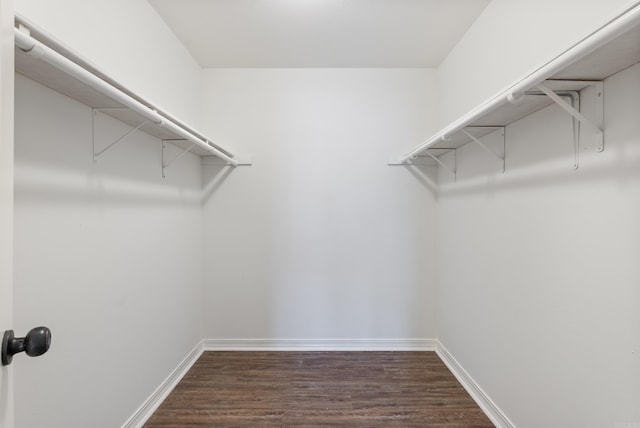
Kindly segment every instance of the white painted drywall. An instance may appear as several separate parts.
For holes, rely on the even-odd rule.
[[[625,7],[636,2],[627,0],[492,0],[461,40],[438,68],[439,105],[441,126],[446,125],[492,96],[506,89],[588,35]]]
[[[250,0],[216,1],[186,0],[149,0],[153,6],[189,49],[204,68],[391,68],[436,67],[444,58],[489,2],[489,0],[363,0],[281,1],[273,0],[258,2]]]
[[[13,328],[13,158],[14,153],[13,136],[14,66],[12,28],[12,0],[0,0],[0,237],[0,303],[0,333]],[[13,368],[9,366],[0,366],[0,427],[13,428],[14,424],[13,381]]]
[[[519,428],[556,427],[596,428],[639,425],[640,419],[640,182],[640,64],[609,78],[605,84],[606,152],[583,153],[579,171],[573,171],[569,116],[554,105],[507,127],[507,173],[500,174],[494,160],[472,144],[460,150],[458,158],[458,181],[453,183],[446,170],[439,173],[442,186],[439,198],[439,338],[484,390]]]
[[[385,165],[388,154],[406,149],[434,130],[434,71],[414,69],[205,69],[203,128],[253,156],[253,166],[229,171],[217,166],[204,166],[206,248],[206,299],[205,338],[307,339],[320,338],[432,338],[436,332],[434,268],[435,198],[428,180],[431,167],[413,170]]]
[[[129,89],[192,126],[199,127],[201,107],[200,102],[201,68],[146,0],[15,0],[15,8],[17,12],[94,64]]]
[[[16,427],[116,427],[122,425],[196,345],[201,337],[202,314],[203,252],[200,159],[193,155],[184,156],[168,170],[166,179],[162,179],[160,141],[142,133],[134,134],[104,153],[97,164],[92,163],[91,109],[20,76],[16,76],[15,251],[15,329],[20,334],[35,326],[44,324],[52,329],[53,338],[50,352],[36,360],[22,356],[15,358]],[[96,143],[101,148],[128,129],[123,123],[100,116],[96,122]]]

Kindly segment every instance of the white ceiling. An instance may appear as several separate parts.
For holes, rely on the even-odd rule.
[[[201,65],[206,68],[215,67],[437,67],[491,0],[148,0]]]

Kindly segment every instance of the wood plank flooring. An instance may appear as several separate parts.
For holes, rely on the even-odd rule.
[[[146,424],[145,428],[190,427],[302,427],[323,426],[376,427],[380,426],[481,428],[494,426],[457,381],[434,352],[205,352]]]

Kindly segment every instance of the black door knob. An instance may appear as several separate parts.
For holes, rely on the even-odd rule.
[[[1,350],[1,357],[2,365],[7,365],[11,363],[13,356],[17,353],[24,352],[29,356],[34,357],[39,356],[47,352],[51,343],[51,332],[49,328],[45,327],[36,327],[29,331],[25,337],[21,338],[15,338],[13,330],[8,330],[4,332]]]

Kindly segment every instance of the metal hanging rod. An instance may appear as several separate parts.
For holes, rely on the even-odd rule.
[[[537,86],[545,80],[609,42],[635,26],[640,20],[640,4],[637,2],[619,14],[610,21],[527,76],[453,122],[406,154],[389,162],[392,166],[407,163],[413,158],[433,145],[444,140],[495,109],[512,100],[517,100],[529,89]]]
[[[21,26],[20,30],[14,27],[15,45],[24,52],[34,58],[39,59],[70,75],[117,102],[141,115],[157,125],[165,128],[212,154],[224,160],[232,166],[237,166],[239,162],[211,145],[208,141],[197,136],[186,129],[174,119],[159,114],[157,110],[151,108],[135,99],[112,85],[29,35],[29,30]]]

